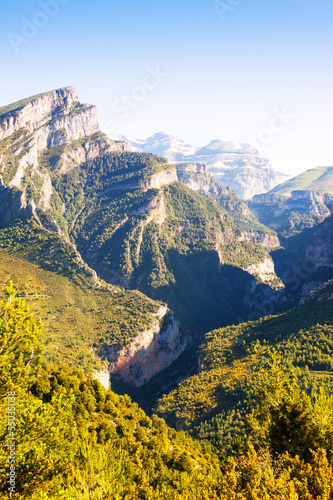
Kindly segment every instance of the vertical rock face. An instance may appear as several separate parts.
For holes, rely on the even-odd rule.
[[[222,194],[226,195],[231,192],[227,188],[218,184],[209,173],[207,168],[205,165],[197,163],[183,163],[179,164],[176,164],[177,174],[179,179],[186,183],[190,188],[201,193]]]
[[[79,103],[75,89],[70,86],[21,101],[0,109],[0,225],[5,226],[13,219],[22,216],[33,217],[49,232],[60,232],[60,226],[66,231],[70,226],[61,225],[59,213],[64,214],[68,208],[57,190],[58,184],[67,181],[61,178],[84,162],[116,152],[131,151],[131,147],[124,142],[111,140],[100,132],[96,107]],[[93,375],[104,387],[109,388],[110,373],[136,386],[142,385],[158,372],[170,365],[186,348],[186,338],[180,330],[179,324],[164,305],[142,331],[136,332],[135,340],[124,347],[106,346],[103,359],[107,360],[105,368]],[[160,225],[166,220],[166,209],[161,188],[178,180],[175,166],[165,166],[136,189],[155,189],[159,190],[156,196],[148,201],[137,213],[147,212],[147,218],[142,220],[137,245],[140,252],[144,227],[152,221]],[[78,253],[76,266],[89,277],[89,282],[94,286],[104,288],[104,284],[100,283],[94,270],[87,267]],[[74,195],[70,185],[70,196]],[[85,194],[82,189],[82,199]]]
[[[105,345],[100,355],[108,360],[111,375],[128,383],[137,387],[141,386],[148,381],[155,375],[167,367],[182,354],[186,347],[187,342],[186,338],[180,331],[178,321],[168,312],[166,308],[161,308],[158,314],[158,318],[162,318],[170,314],[162,327],[159,321],[148,330],[143,332],[135,338],[133,342],[122,348]]]
[[[333,197],[328,194],[307,190],[295,190],[290,193],[290,196],[285,196],[278,193],[270,193],[262,195],[254,196],[249,205],[258,218],[262,223],[275,230],[289,232],[295,232],[312,227],[331,215],[333,206]]]
[[[164,132],[160,132],[150,137],[146,140],[131,140],[121,137],[133,146],[135,151],[144,152],[149,152],[166,157],[171,163],[182,162],[194,162],[207,165],[208,169],[219,184],[231,188],[241,198],[247,199],[256,194],[265,193],[287,179],[287,175],[275,171],[268,160],[261,157],[258,151],[253,147],[245,143],[227,142],[216,140],[211,141],[207,146],[201,148],[188,145],[181,140],[169,135]]]
[[[62,89],[57,90],[24,100],[7,107],[8,111],[4,108],[0,108],[0,140],[7,138],[22,128],[26,129],[30,133],[40,128],[51,119],[54,120],[58,117],[62,118],[64,115],[68,115],[75,108],[85,109],[88,105],[80,105],[74,87],[67,87]],[[90,125],[95,128],[95,132],[99,130],[97,122]],[[1,114],[2,109],[6,111]]]
[[[177,174],[178,178],[193,190],[200,193],[224,208],[233,218],[236,224],[240,221],[244,227],[244,221],[248,221],[248,226],[249,230],[242,229],[238,238],[241,241],[248,241],[265,247],[272,248],[278,247],[280,243],[278,237],[273,234],[266,234],[265,229],[259,222],[244,201],[240,200],[232,190],[218,183],[209,172],[205,165],[197,163],[183,163],[181,164],[176,164]]]
[[[333,216],[330,216],[321,224],[312,229],[311,241],[304,239],[303,246],[303,253],[305,256],[304,262],[314,270],[322,270],[327,271],[326,277],[331,278],[329,271],[333,268]]]
[[[103,370],[94,373],[93,376],[94,379],[98,380],[105,389],[110,390],[110,374],[107,367],[106,366]]]
[[[250,274],[254,276],[260,281],[274,288],[283,288],[284,286],[282,282],[277,277],[275,272],[274,263],[271,257],[267,257],[261,262],[257,264],[253,264],[244,269],[246,271]]]
[[[309,214],[313,213],[329,215],[332,211],[333,205],[333,197],[330,195],[322,193],[309,190],[297,190],[291,192],[291,197],[285,204],[284,210],[292,210]]]
[[[266,234],[260,234],[252,232],[253,233],[241,233],[240,237],[237,239],[240,241],[248,241],[252,243],[257,244],[269,249],[274,249],[280,246],[280,242],[278,237]]]
[[[177,172],[175,167],[171,166],[154,175],[147,181],[142,184],[145,189],[161,189],[163,186],[171,184],[178,181]]]
[[[45,152],[52,153],[54,150],[57,154],[57,160],[53,167],[53,171],[62,174],[86,161],[114,151],[128,151],[131,147],[123,142],[116,142],[109,139],[99,131],[97,107],[80,103],[74,87],[67,87],[39,95],[13,104],[0,109],[0,183],[3,187],[21,190],[21,203],[20,207],[15,203],[15,215],[28,209],[34,213],[34,206],[47,211],[50,207],[52,192],[52,176],[49,168],[44,169],[41,161]],[[10,219],[13,211],[2,208],[2,214],[4,220]],[[7,203],[2,202],[2,207]],[[10,193],[6,192],[7,198]]]

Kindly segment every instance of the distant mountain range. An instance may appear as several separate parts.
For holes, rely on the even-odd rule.
[[[62,276],[51,281],[46,298],[47,317],[56,318],[63,307],[62,297],[57,296],[58,289],[72,297],[72,282],[82,289],[81,303],[85,318],[74,309],[74,299],[66,317],[60,314],[49,326],[47,356],[53,361],[65,358],[78,365],[92,368],[105,362],[113,378],[139,387],[172,364],[180,356],[187,356],[186,342],[201,342],[203,333],[247,318],[263,302],[282,296],[280,304],[292,304],[300,298],[293,293],[286,295],[280,278],[289,267],[289,256],[282,250],[278,260],[279,274],[275,272],[272,251],[280,252],[280,241],[317,225],[331,216],[332,196],[301,190],[291,196],[268,194],[257,195],[247,205],[230,188],[217,183],[203,163],[179,160],[193,158],[212,165],[222,154],[225,178],[233,176],[249,190],[253,188],[255,178],[262,184],[277,175],[250,145],[214,141],[205,148],[194,148],[165,134],[158,134],[145,142],[128,143],[110,139],[100,132],[95,105],[81,104],[73,87],[66,87],[16,102],[0,109],[0,271],[4,283],[9,275],[23,289],[26,281],[25,268],[33,277],[32,263],[42,267],[40,288],[45,289],[48,271]],[[332,277],[329,259],[319,260],[322,244],[316,254],[316,266],[328,279]],[[91,289],[93,303],[97,306],[101,301],[100,290],[106,290],[103,310],[94,323],[94,306],[87,308]],[[316,285],[312,276],[303,284],[317,290],[321,278],[316,276]],[[70,349],[61,331],[69,332],[76,342]],[[149,149],[155,153],[132,152],[131,148]],[[292,261],[298,263],[300,257],[296,251]],[[331,225],[324,225],[324,232],[329,234]]]
[[[231,188],[240,198],[247,199],[257,194],[265,193],[286,180],[288,176],[273,169],[268,159],[262,158],[257,150],[249,144],[216,140],[211,141],[207,146],[199,147],[188,145],[183,141],[164,132],[159,132],[145,140],[130,139],[118,134],[112,138],[130,143],[134,151],[141,152],[150,152],[167,158],[171,163],[186,162],[192,162],[205,164],[211,173],[220,184]]]
[[[46,288],[47,272],[57,272],[62,278],[54,279],[48,289],[47,317],[62,318],[50,324],[47,355],[53,362],[66,357],[79,366],[102,368],[105,362],[112,377],[138,387],[172,364],[185,350],[188,338],[200,340],[205,332],[223,325],[236,323],[238,316],[247,317],[258,297],[279,294],[282,286],[275,273],[269,250],[280,246],[275,231],[262,226],[247,206],[229,189],[218,184],[203,165],[190,163],[172,165],[162,157],[149,153],[131,152],[131,146],[125,142],[112,140],[100,132],[96,107],[80,102],[72,86],[33,96],[0,109],[0,268],[23,287],[27,278],[17,274],[19,269],[31,269],[31,262],[42,267],[41,289]],[[62,294],[72,296],[72,281],[82,289],[82,304],[90,303],[89,294],[92,290],[92,307],[84,305],[86,323],[71,305],[65,318],[62,312]],[[67,348],[67,340],[61,337],[61,331],[70,332],[74,348]],[[94,304],[104,303],[93,327]],[[61,293],[58,297],[55,290],[59,281]],[[105,302],[100,295],[100,290],[105,290]],[[0,272],[3,282],[8,278]]]

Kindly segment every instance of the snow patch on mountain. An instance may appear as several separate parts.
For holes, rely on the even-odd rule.
[[[227,186],[236,192],[239,197],[247,199],[257,194],[264,194],[286,180],[288,176],[278,172],[273,169],[268,159],[262,158],[254,147],[248,144],[229,141],[212,140],[207,146],[201,147],[192,146],[179,139],[164,132],[160,132],[153,135],[146,140],[129,139],[117,134],[113,139],[125,141],[131,144],[134,151],[143,152],[149,152],[161,156],[166,157],[169,162],[174,163],[189,162],[205,164],[210,172],[221,185]]]

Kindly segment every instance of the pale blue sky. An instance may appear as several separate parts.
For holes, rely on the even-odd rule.
[[[203,146],[213,139],[232,140],[257,143],[263,156],[268,157],[276,169],[292,174],[320,165],[333,165],[333,75],[332,60],[333,38],[333,3],[329,0],[308,1],[292,0],[220,0],[214,5],[214,0],[129,0],[118,2],[111,0],[13,0],[1,6],[0,27],[1,62],[3,71],[0,86],[0,105],[48,90],[68,85],[76,86],[81,101],[98,105],[101,122],[110,131],[142,139],[162,129],[196,146]]]

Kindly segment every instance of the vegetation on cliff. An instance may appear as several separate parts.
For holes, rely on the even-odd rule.
[[[225,209],[197,193],[172,177],[172,168],[162,159],[153,155],[141,153],[113,153],[87,162],[64,175],[54,175],[53,213],[58,223],[64,227],[87,263],[96,270],[102,278],[125,287],[138,289],[152,298],[167,302],[185,326],[199,333],[235,321],[237,308],[246,313],[240,290],[244,294],[252,277],[240,269],[263,260],[269,253],[262,247],[242,240],[241,232]],[[233,289],[237,283],[237,291]]]
[[[162,304],[154,301],[137,291],[124,291],[117,287],[112,287],[97,278],[80,259],[76,251],[66,243],[62,237],[55,233],[49,233],[32,221],[19,221],[0,231],[0,281],[5,282],[9,279],[13,280],[19,296],[32,302],[36,313],[42,320],[46,327],[43,332],[43,338],[45,345],[45,355],[49,361],[68,364],[73,367],[80,367],[89,372],[102,366],[98,354],[103,344],[121,346],[126,345],[144,330],[148,329],[157,322],[155,316]]]

